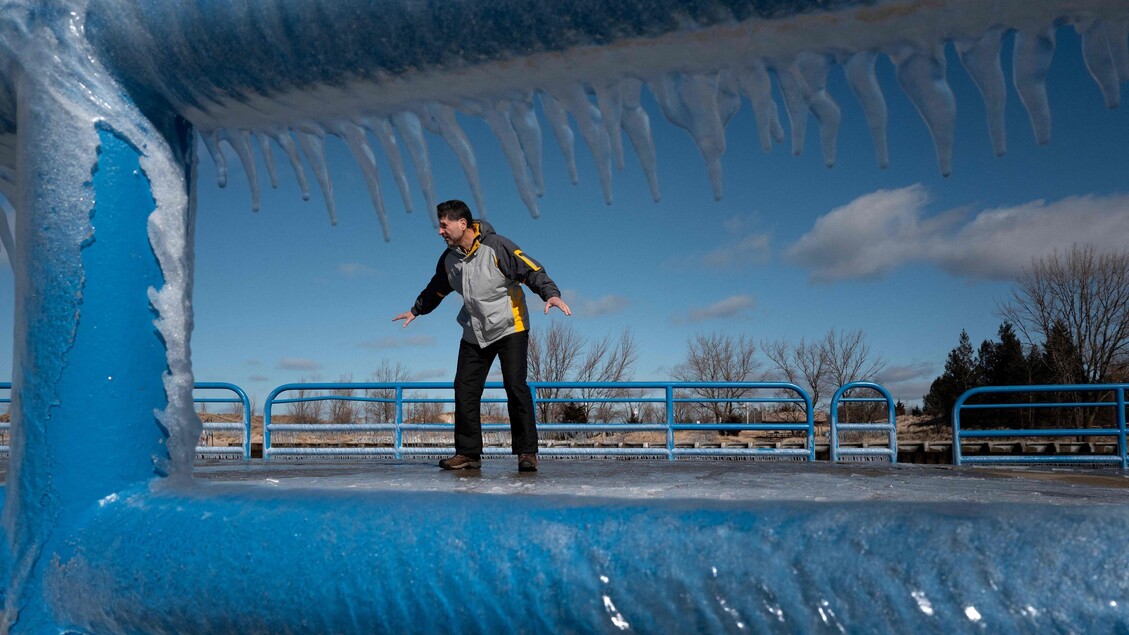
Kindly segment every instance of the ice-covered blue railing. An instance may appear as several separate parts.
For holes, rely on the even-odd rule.
[[[209,395],[218,390],[233,393],[235,397],[216,397],[194,396],[193,400],[194,404],[236,404],[240,406],[241,422],[204,422],[203,427],[204,432],[229,431],[240,432],[240,453],[244,459],[250,459],[251,423],[250,399],[242,388],[234,384],[222,382],[197,382],[194,387],[194,391],[206,391]],[[196,448],[196,454],[213,456],[234,454],[231,446],[218,446],[200,443]],[[10,414],[11,382],[0,382],[0,414]],[[0,421],[0,432],[6,436],[10,428],[10,421]],[[9,450],[6,440],[0,447],[0,454],[7,454]]]
[[[1123,470],[1129,467],[1129,458],[1126,451],[1126,390],[1129,384],[1074,384],[1068,385],[992,386],[974,388],[962,394],[954,404],[952,417],[953,433],[953,465],[996,463],[1054,463],[1119,464]],[[1033,428],[1023,429],[998,427],[991,429],[965,430],[961,424],[962,413],[973,410],[1052,409],[1093,409],[1094,413],[1113,408],[1115,427],[1084,427],[1041,429]],[[1115,437],[1117,445],[1117,454],[1085,454],[997,455],[965,455],[962,450],[962,441],[971,439],[1027,438],[1034,437],[1062,438],[1067,437]],[[1041,394],[1056,393],[1078,393],[1097,394],[1094,400],[1082,401],[1075,397],[1057,402],[1024,402],[1015,400],[999,403],[968,403],[969,399],[979,395],[1003,395],[1014,396],[1033,393]],[[1103,393],[1111,396],[1112,400],[1100,400]]]
[[[885,457],[891,462],[897,462],[896,415],[896,407],[892,397],[886,388],[874,382],[853,382],[842,386],[835,392],[830,405],[830,460],[835,463],[845,456],[860,457]],[[888,419],[884,422],[840,422],[840,407],[855,404],[871,404],[880,403],[885,405]],[[861,432],[885,432],[887,436],[887,447],[840,448],[839,433],[844,431]],[[868,390],[879,393],[881,397],[846,397],[847,392],[855,390]]]
[[[661,420],[642,422],[635,411],[621,423],[538,423],[539,433],[593,433],[662,432],[665,436],[664,447],[612,447],[590,448],[551,446],[540,451],[549,455],[664,456],[672,460],[682,456],[758,456],[815,459],[814,426],[811,397],[795,384],[774,382],[705,383],[693,382],[530,382],[536,408],[545,404],[624,405],[660,404],[662,408]],[[431,421],[405,422],[404,405],[453,403],[453,398],[418,394],[424,391],[451,391],[451,383],[391,382],[387,383],[300,383],[281,385],[271,392],[264,405],[264,457],[305,455],[341,455],[404,456],[454,451],[446,446],[404,446],[404,432],[450,432],[454,424]],[[369,423],[336,422],[328,423],[275,423],[272,418],[275,406],[325,402],[340,401],[388,405],[388,421]],[[682,422],[677,410],[692,404],[739,404],[748,418],[748,406],[765,404],[801,406],[806,414],[804,422]],[[740,431],[744,430],[794,432],[805,436],[803,448],[680,447],[674,438],[677,431]],[[330,433],[335,432],[383,432],[392,434],[391,446],[327,447],[299,447],[275,446],[272,435],[278,432]],[[509,424],[483,423],[483,433],[509,431]],[[508,449],[487,447],[486,454],[505,454]],[[505,399],[486,396],[483,403],[505,403]],[[502,389],[501,383],[487,383],[486,390]],[[297,397],[279,398],[286,393],[298,393]],[[583,391],[602,391],[598,396]]]
[[[239,432],[241,436],[241,454],[246,461],[251,458],[251,426],[252,414],[249,397],[241,387],[230,383],[220,382],[195,382],[194,393],[203,392],[208,396],[220,391],[234,394],[234,397],[193,396],[194,404],[227,404],[236,405],[241,418],[239,422],[203,421],[203,433],[222,431],[227,432]],[[219,446],[201,443],[196,446],[196,455],[216,456],[232,454],[233,447],[227,446]]]

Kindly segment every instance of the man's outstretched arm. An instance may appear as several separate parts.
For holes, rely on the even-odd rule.
[[[424,290],[420,293],[411,309],[395,316],[392,321],[403,320],[405,329],[416,317],[429,313],[439,306],[444,297],[453,291],[443,265],[446,252],[444,252],[437,264],[435,273]]]
[[[559,289],[553,280],[549,277],[540,263],[521,250],[510,240],[500,236],[494,235],[497,246],[497,264],[500,270],[507,278],[525,284],[545,301],[545,313],[548,314],[550,307],[556,307],[570,317],[571,311],[567,304],[561,299]]]

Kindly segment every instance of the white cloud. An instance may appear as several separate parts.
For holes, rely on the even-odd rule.
[[[877,382],[886,388],[896,400],[908,403],[919,403],[940,371],[937,364],[933,362],[916,362],[908,364],[885,367],[878,375]]]
[[[347,277],[370,277],[383,275],[381,271],[370,266],[360,263],[341,263],[338,268],[339,273]]]
[[[726,269],[764,263],[768,261],[771,255],[771,233],[754,231],[757,224],[755,216],[749,215],[736,215],[722,222],[723,238],[715,242],[711,249],[703,254],[669,260],[666,264],[679,269],[689,267],[715,269]]]
[[[562,295],[576,317],[599,317],[622,312],[630,305],[630,301],[624,296],[611,294],[596,298],[588,298],[573,290],[562,290]]]
[[[424,381],[440,379],[448,379],[450,376],[446,368],[435,368],[431,369],[427,369],[415,372],[411,374],[409,381]]]
[[[403,337],[393,336],[382,338],[378,340],[370,340],[359,343],[357,347],[379,350],[398,348],[432,346],[435,342],[435,337],[427,335],[416,335]]]
[[[755,301],[751,296],[743,295],[734,295],[702,308],[692,309],[684,316],[676,317],[674,321],[678,323],[696,323],[713,319],[733,318],[740,317],[755,305]]]
[[[767,261],[770,255],[771,236],[766,233],[753,233],[745,236],[733,242],[719,246],[702,256],[702,262],[712,268],[723,269],[742,265],[763,263]]]
[[[879,277],[903,265],[916,262],[932,264],[954,274],[977,278],[1011,279],[1037,258],[1077,244],[1092,244],[1098,252],[1123,250],[1123,237],[1129,234],[1129,194],[1076,196],[1049,203],[1041,199],[1016,206],[984,210],[977,213],[955,210],[929,217],[924,214],[930,198],[922,185],[916,185],[898,190],[882,190],[864,195],[818,219],[813,228],[787,250],[788,259],[808,269],[813,282]]]
[[[302,358],[282,358],[278,364],[278,368],[286,370],[316,370],[321,368],[321,364],[313,360]]]
[[[257,375],[252,375],[247,379],[252,382],[265,382],[269,381],[269,377],[262,375],[255,374]]]

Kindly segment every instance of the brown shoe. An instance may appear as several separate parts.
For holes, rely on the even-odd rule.
[[[537,471],[537,464],[538,462],[536,454],[529,453],[525,454],[519,454],[518,469],[521,472],[533,472]]]
[[[472,458],[464,455],[456,454],[455,456],[440,460],[439,465],[442,469],[449,470],[481,469],[481,460],[478,458]]]

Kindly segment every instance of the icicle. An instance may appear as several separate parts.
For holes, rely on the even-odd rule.
[[[620,93],[623,111],[622,125],[628,136],[639,160],[647,180],[652,197],[655,202],[660,201],[660,192],[658,182],[656,152],[648,114],[641,104],[642,82],[634,78],[626,78],[620,82]]]
[[[309,184],[300,158],[289,129],[281,128],[275,128],[268,131],[268,134],[276,141],[286,154],[294,172],[299,185],[303,200],[309,201],[310,197],[310,193]]]
[[[725,151],[725,136],[718,101],[717,75],[697,74],[668,74],[649,84],[665,117],[675,125],[688,131],[695,142],[706,164],[715,200],[720,200],[723,189],[721,158]]]
[[[298,143],[306,157],[322,190],[331,224],[336,225],[338,221],[336,213],[332,184],[325,161],[323,135],[297,130]]]
[[[874,144],[879,167],[885,169],[889,164],[887,137],[887,128],[888,114],[887,105],[876,76],[875,70],[876,54],[872,52],[859,52],[848,57],[844,65],[845,74],[851,88],[858,99],[864,111]]]
[[[567,114],[560,102],[550,94],[545,92],[539,92],[543,112],[565,158],[571,183],[575,186],[578,182],[578,176],[575,158],[574,135],[567,121]]]
[[[426,111],[437,132],[459,160],[471,191],[475,204],[475,212],[478,217],[485,219],[488,215],[481,189],[476,160],[470,141],[458,122],[455,109],[447,105],[434,102],[429,102],[426,106]]]
[[[598,108],[589,102],[585,89],[579,84],[574,84],[557,97],[572,115],[595,160],[606,204],[610,205],[612,201],[610,144],[607,133],[602,124],[602,116]]]
[[[1120,104],[1120,86],[1117,68],[1111,47],[1106,24],[1103,20],[1095,20],[1086,27],[1081,29],[1082,39],[1082,48],[1085,65],[1101,91],[1107,108],[1114,109]]]
[[[757,125],[759,137],[763,151],[767,153],[771,151],[773,139],[779,144],[784,138],[784,133],[779,118],[777,105],[771,94],[771,82],[767,70],[762,62],[757,61],[736,70],[737,79],[744,93],[751,101]]]
[[[1129,19],[1123,20],[1109,20],[1106,25],[1111,51],[1117,70],[1119,83],[1129,82]]]
[[[532,92],[522,99],[510,102],[507,117],[519,140],[524,154],[524,159],[530,170],[535,188],[535,194],[539,197],[544,196],[544,184],[542,160],[542,133],[536,116],[532,99]]]
[[[507,160],[520,197],[533,217],[538,218],[540,214],[537,205],[533,182],[531,182],[525,156],[522,151],[520,141],[507,115],[509,108],[504,102],[496,105],[467,101],[464,106],[469,113],[482,117],[500,143]]]
[[[1046,89],[1045,79],[1054,55],[1056,39],[1054,26],[1038,32],[1020,31],[1016,33],[1013,58],[1013,78],[1021,100],[1029,115],[1037,143],[1041,145],[1048,143],[1051,131],[1051,117]]]
[[[799,157],[802,153],[806,136],[808,105],[804,98],[803,79],[794,63],[776,63],[771,66],[776,72],[779,87],[784,98],[786,112],[790,123],[793,155]]]
[[[392,116],[392,125],[404,141],[416,170],[418,180],[425,199],[429,216],[434,227],[438,228],[438,221],[436,207],[436,198],[430,163],[429,153],[426,141],[419,118],[412,112],[405,111],[397,113]]]
[[[261,206],[260,191],[255,163],[250,141],[250,133],[246,130],[238,130],[234,135],[225,128],[221,133],[220,138],[227,141],[235,151],[243,166],[249,185],[251,196],[251,206],[253,211],[258,212]]]
[[[896,67],[897,82],[914,104],[929,129],[935,146],[939,168],[942,175],[947,177],[951,172],[951,168],[956,109],[953,93],[945,78],[946,67],[943,44],[938,44],[930,51],[924,51],[908,45],[891,55]]]
[[[385,241],[390,241],[391,237],[387,216],[382,194],[378,170],[374,155],[367,139],[364,129],[353,123],[340,123],[334,132],[344,139],[359,167],[361,168],[365,183],[378,218]]]
[[[802,53],[797,58],[797,66],[804,80],[806,91],[804,98],[820,126],[822,146],[825,164],[830,168],[835,164],[837,135],[841,120],[841,109],[826,90],[826,82],[830,61],[824,54]]]
[[[597,106],[601,113],[615,162],[616,169],[622,171],[625,166],[623,145],[620,131],[622,122],[623,110],[622,100],[619,83],[615,81],[607,81],[592,85],[597,99]]]
[[[266,134],[256,131],[255,136],[258,141],[260,148],[269,176],[272,189],[277,189],[279,184],[277,172],[274,162],[269,138]]]
[[[1005,114],[1007,93],[1005,80],[1000,60],[1000,52],[1004,31],[1000,29],[991,29],[978,39],[958,41],[954,43],[962,64],[982,94],[987,116],[989,132],[994,154],[999,157],[1006,153],[1006,129]]]
[[[362,119],[362,125],[372,133],[380,143],[393,173],[393,179],[396,184],[407,213],[412,213],[413,207],[404,162],[391,125],[387,118],[374,116]]]
[[[14,270],[17,260],[15,256],[15,242],[10,230],[7,218],[7,205],[4,204],[0,206],[0,246],[0,250],[7,254],[9,262]]]
[[[219,130],[212,130],[210,131],[201,131],[201,137],[205,146],[213,160],[216,170],[216,175],[218,187],[225,188],[227,183],[227,169],[226,158],[222,150],[219,146]]]

